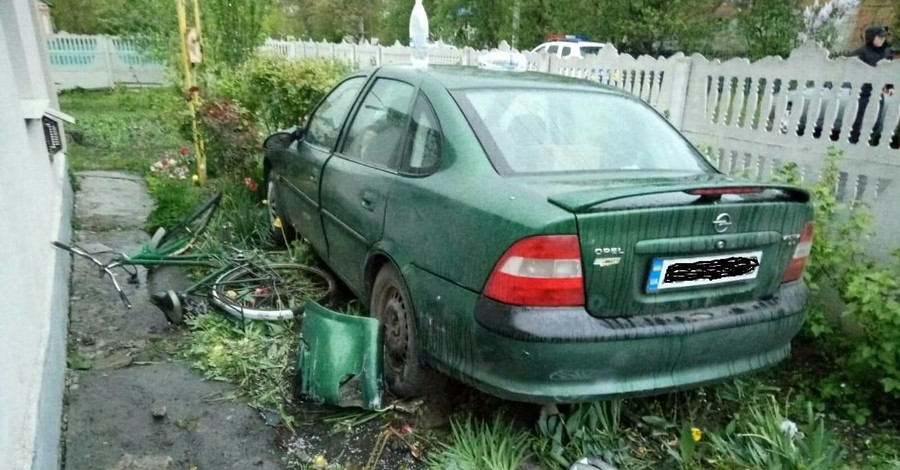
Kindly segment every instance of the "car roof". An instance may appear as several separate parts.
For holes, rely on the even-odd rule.
[[[448,90],[458,90],[476,88],[530,88],[567,89],[609,93],[625,97],[634,98],[634,96],[619,89],[583,79],[567,77],[553,74],[534,72],[519,72],[487,70],[469,66],[443,66],[439,65],[422,68],[400,65],[392,65],[379,68],[376,74],[383,76],[412,79],[421,75]]]

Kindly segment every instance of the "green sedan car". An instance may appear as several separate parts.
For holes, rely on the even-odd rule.
[[[655,393],[700,385],[767,367],[785,358],[804,319],[807,291],[801,276],[811,247],[813,210],[807,192],[791,186],[735,181],[719,172],[659,114],[634,96],[590,82],[551,75],[448,67],[417,68],[392,66],[350,74],[322,99],[303,128],[277,134],[267,141],[265,167],[272,222],[302,237],[383,325],[385,383],[399,396],[419,396],[435,390],[447,375],[502,398],[538,403],[587,401],[605,397]]]

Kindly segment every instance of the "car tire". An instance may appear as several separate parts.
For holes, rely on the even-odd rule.
[[[418,342],[415,321],[415,315],[409,292],[398,271],[392,264],[386,264],[379,272],[375,280],[372,292],[370,311],[372,316],[382,324],[384,343],[383,357],[384,365],[384,377],[390,391],[399,397],[404,398],[425,396],[443,388],[446,382],[446,377],[435,371],[422,362]]]
[[[281,247],[285,247],[292,241],[297,239],[296,230],[280,209],[276,194],[274,176],[270,170],[266,175],[266,194],[267,214],[270,239],[275,246]],[[276,219],[280,219],[281,223],[281,228],[276,227]]]

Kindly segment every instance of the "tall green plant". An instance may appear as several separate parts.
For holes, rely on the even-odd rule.
[[[217,66],[232,67],[241,63],[253,54],[256,49],[263,41],[263,28],[264,22],[273,4],[273,0],[203,0],[201,9],[203,14],[203,32],[208,55],[212,63]]]
[[[259,119],[267,129],[271,131],[279,128],[286,128],[297,124],[338,80],[343,75],[349,71],[349,67],[342,63],[319,59],[292,60],[281,57],[262,55],[252,58],[240,66],[222,72],[222,77],[213,85],[213,93],[221,97],[237,101]]]

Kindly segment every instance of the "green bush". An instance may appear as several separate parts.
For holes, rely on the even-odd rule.
[[[270,131],[290,127],[297,124],[300,120],[342,76],[350,70],[346,64],[334,61],[319,59],[292,60],[281,57],[258,55],[245,62],[240,66],[223,72],[211,87],[213,95],[222,98],[236,101],[248,110]]]
[[[226,176],[236,179],[248,176],[258,164],[261,136],[253,121],[252,116],[245,108],[230,100],[204,102],[197,110],[198,129],[203,140],[207,159],[207,172],[210,177]]]
[[[830,151],[822,177],[810,187],[816,210],[816,232],[805,276],[813,294],[813,301],[803,333],[813,340],[819,353],[826,359],[830,369],[818,371],[824,375],[812,388],[821,399],[835,404],[857,422],[863,423],[871,413],[871,408],[878,406],[877,397],[900,398],[900,335],[895,334],[900,325],[900,282],[896,279],[900,268],[900,249],[895,254],[895,260],[874,260],[866,251],[867,241],[872,233],[872,215],[858,204],[839,202],[837,194],[839,151]],[[789,165],[779,171],[778,179],[790,182],[800,182],[796,165]]]

